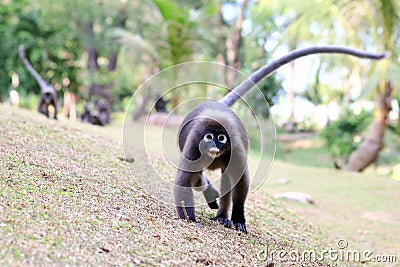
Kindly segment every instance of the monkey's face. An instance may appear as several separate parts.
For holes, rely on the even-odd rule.
[[[47,104],[51,104],[53,100],[53,95],[51,93],[47,92],[43,94],[42,98],[43,102]]]
[[[206,150],[207,153],[210,157],[217,158],[219,157],[228,150],[230,149],[230,144],[229,137],[226,132],[222,131],[220,132],[209,132],[205,133],[203,137],[203,141],[205,142]]]

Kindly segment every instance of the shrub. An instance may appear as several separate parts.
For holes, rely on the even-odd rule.
[[[320,132],[321,137],[323,138],[333,159],[336,164],[338,161],[342,164],[346,164],[350,155],[358,146],[361,142],[364,136],[366,128],[371,123],[372,114],[369,112],[363,110],[360,114],[355,115],[351,110],[346,110],[340,117],[338,121],[331,122],[327,127]]]

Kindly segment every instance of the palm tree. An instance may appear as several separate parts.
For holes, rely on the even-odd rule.
[[[384,49],[392,53],[390,60],[378,63],[364,90],[364,94],[372,93],[374,95],[376,106],[373,120],[369,128],[368,135],[359,146],[351,155],[348,164],[342,169],[353,171],[362,171],[370,164],[375,161],[378,156],[379,152],[383,145],[383,139],[387,126],[387,121],[389,113],[391,109],[391,104],[393,97],[398,90],[395,86],[400,84],[400,79],[398,73],[400,73],[400,67],[396,61],[399,52],[394,45],[399,41],[396,26],[400,22],[399,15],[400,4],[395,0],[375,0],[369,11],[374,13],[377,23],[374,25],[376,30],[382,29],[382,35],[376,37],[377,44]]]
[[[287,30],[289,36],[299,36],[300,41],[311,40],[327,40],[333,43],[341,42],[347,45],[363,49],[375,46],[377,50],[387,50],[392,52],[392,58],[388,61],[379,63],[367,83],[363,94],[372,93],[375,97],[376,107],[373,120],[366,138],[350,157],[347,165],[342,169],[353,171],[362,171],[376,159],[382,146],[382,142],[387,125],[386,121],[390,108],[391,100],[396,89],[395,84],[400,84],[398,74],[400,70],[395,60],[398,55],[395,45],[399,40],[398,32],[400,3],[395,0],[332,0],[304,1],[282,0],[278,4],[280,12],[283,6],[295,13],[296,19],[289,26]],[[362,67],[357,59],[342,57],[328,57],[336,61],[332,62],[336,66],[339,58],[354,74],[359,75]]]
[[[140,32],[134,34],[127,30],[121,29],[114,29],[112,36],[115,41],[123,46],[127,50],[138,53],[147,55],[150,59],[149,70],[149,75],[155,74],[158,71],[166,68],[186,61],[191,60],[196,51],[200,39],[197,30],[197,23],[192,18],[187,8],[181,6],[175,1],[152,0],[150,7],[152,14],[156,14],[151,22],[147,22],[147,32]],[[172,96],[172,106],[177,106],[179,102],[179,96],[176,90],[171,92]]]

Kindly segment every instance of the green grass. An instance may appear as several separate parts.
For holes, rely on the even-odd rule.
[[[142,139],[128,135],[127,156],[135,159],[134,163],[123,162],[119,158],[123,157],[122,128],[117,122],[104,128],[65,120],[53,121],[32,112],[0,105],[0,167],[0,266],[43,265],[116,265],[120,266],[137,265],[186,265],[265,266],[268,262],[258,258],[261,251],[306,251],[311,249],[319,252],[331,248],[337,248],[336,241],[344,238],[352,250],[373,250],[375,255],[396,255],[400,263],[400,197],[400,183],[385,176],[342,172],[325,168],[309,167],[314,165],[325,166],[325,151],[317,138],[280,147],[287,154],[274,161],[269,177],[257,192],[250,194],[246,203],[247,223],[249,235],[243,235],[231,229],[226,229],[209,219],[216,212],[200,206],[196,212],[200,224],[188,223],[177,218],[174,207],[159,201],[144,191],[136,181],[159,182],[154,167],[173,180],[175,171],[164,159],[159,141],[161,129],[155,126],[148,127],[146,139],[149,143],[149,152],[155,165],[150,165],[146,154],[140,146]],[[308,205],[274,199],[272,195],[289,191],[298,191],[312,195],[317,205]],[[167,150],[176,150],[176,128],[168,128],[164,130]],[[274,262],[284,266],[299,266],[301,262],[292,261],[287,257],[280,259],[276,256]],[[329,266],[329,261],[301,261],[304,266]],[[129,130],[141,133],[142,124],[128,123]],[[254,154],[250,154],[249,166],[253,171],[256,162]],[[275,183],[280,178],[289,179],[289,183],[284,185]],[[367,266],[388,266],[384,264],[372,263]],[[218,173],[210,173],[210,179],[217,178]],[[338,261],[340,266],[347,263]]]
[[[278,138],[276,155],[270,175],[259,191],[268,195],[294,191],[311,194],[317,205],[308,205],[287,201],[280,201],[283,205],[287,206],[304,219],[315,225],[328,234],[330,240],[336,240],[345,239],[349,245],[349,249],[355,249],[360,252],[371,250],[377,255],[387,255],[396,257],[396,263],[400,262],[400,246],[398,242],[400,238],[400,199],[398,195],[400,188],[400,182],[390,178],[393,166],[386,163],[395,163],[399,153],[393,145],[383,149],[382,158],[386,155],[388,150],[392,151],[388,162],[379,161],[379,166],[373,166],[367,169],[365,174],[342,172],[333,169],[333,165],[327,149],[317,134],[298,134],[288,135],[281,133]],[[284,185],[278,184],[277,180],[282,178],[289,179],[289,183]],[[251,167],[255,155],[251,155],[253,159],[249,161]],[[386,140],[392,137],[389,133]],[[376,266],[383,265],[376,262]]]
[[[337,171],[320,168],[301,167],[275,161],[271,174],[260,191],[270,195],[290,191],[296,191],[311,194],[317,205],[307,205],[285,201],[284,203],[303,218],[320,227],[332,239],[346,239],[352,248],[373,250],[376,254],[400,255],[400,211],[400,200],[399,196],[400,188],[400,182],[387,177]],[[283,185],[275,182],[280,178],[287,178],[290,182]]]
[[[0,266],[19,266],[24,265],[47,266],[61,265],[126,266],[134,265],[195,266],[213,265],[238,266],[266,265],[267,261],[258,258],[259,253],[267,248],[276,250],[305,249],[319,250],[332,245],[334,241],[330,239],[316,226],[311,226],[307,219],[302,219],[262,192],[250,194],[246,206],[248,235],[241,234],[231,229],[227,229],[208,219],[216,213],[202,206],[197,209],[198,224],[186,222],[177,218],[174,207],[159,201],[152,195],[145,192],[135,180],[146,179],[157,183],[157,177],[143,150],[134,148],[143,141],[134,138],[126,156],[135,158],[134,164],[119,160],[124,157],[122,139],[122,128],[120,124],[112,124],[106,127],[100,127],[64,120],[55,121],[29,111],[0,105],[0,167]],[[173,179],[169,165],[157,151],[157,145],[153,142],[155,162]],[[301,263],[307,266],[327,266],[327,262],[307,260]],[[298,266],[299,262],[275,258],[274,262],[290,266]],[[151,127],[149,138],[156,137],[161,128]],[[170,146],[175,147],[176,136],[170,136]],[[140,125],[132,124],[133,129],[140,131]]]
[[[277,149],[276,154],[276,159],[292,164],[303,166],[333,168],[332,158],[331,157],[328,149],[324,144],[323,140],[316,133],[312,133],[286,134],[282,133],[278,135]]]
[[[329,156],[328,149],[323,146],[318,147],[308,148],[301,148],[277,155],[277,159],[292,164],[303,166],[316,167],[333,168],[332,158]]]

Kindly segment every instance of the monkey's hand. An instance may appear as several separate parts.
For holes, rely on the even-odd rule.
[[[217,202],[216,199],[220,197],[220,195],[218,191],[210,184],[208,184],[208,186],[206,190],[204,191],[203,192],[204,195],[209,207],[212,209],[218,209],[219,207]]]
[[[218,216],[215,217],[210,219],[212,220],[216,220],[222,225],[225,227],[230,228],[232,226],[232,222],[227,218]]]
[[[236,223],[234,221],[233,225],[234,224],[236,230],[239,231],[240,231],[246,234],[248,233],[246,227],[245,223],[238,223],[240,222]]]

